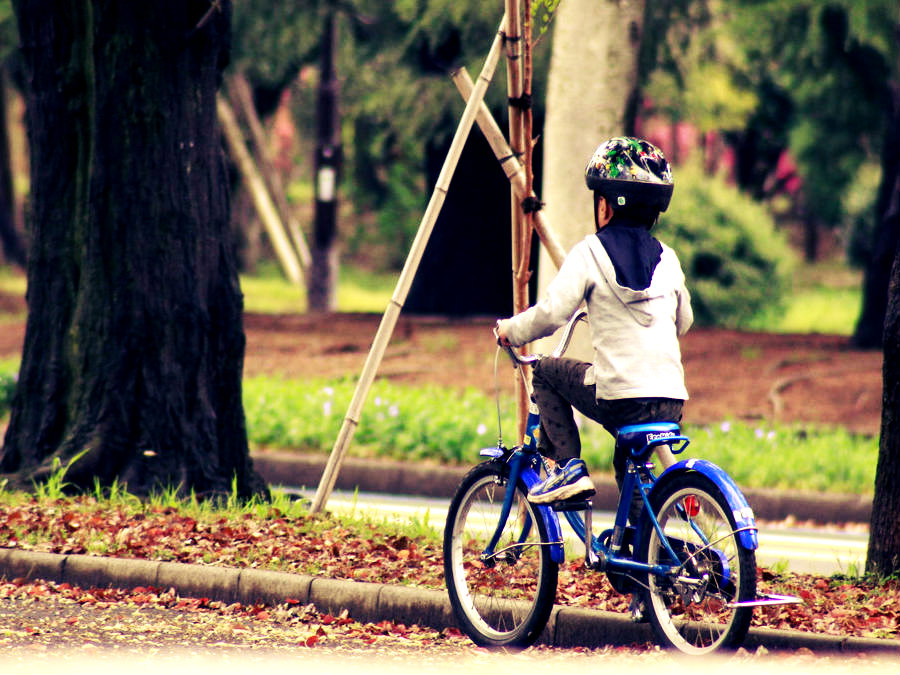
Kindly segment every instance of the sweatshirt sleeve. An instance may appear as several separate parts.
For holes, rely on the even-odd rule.
[[[690,296],[686,286],[683,285],[677,293],[676,328],[679,337],[684,335],[689,330],[693,323],[693,313],[690,301]]]
[[[520,346],[551,334],[565,324],[578,308],[585,297],[588,283],[587,262],[584,246],[575,247],[565,259],[562,266],[556,276],[551,282],[541,300],[535,305],[508,320],[507,328],[509,342],[515,346]]]
[[[685,334],[692,326],[694,317],[691,305],[691,298],[686,286],[685,278],[679,262],[678,269],[680,283],[676,288],[676,298],[677,302],[676,313],[676,330],[679,337]]]

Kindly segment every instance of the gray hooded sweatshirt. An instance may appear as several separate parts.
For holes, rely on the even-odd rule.
[[[636,275],[645,279],[636,283],[633,276],[622,273],[622,261],[617,251],[615,265],[600,238],[593,233],[577,244],[570,252],[542,299],[534,306],[508,320],[507,333],[510,343],[518,346],[552,334],[570,318],[584,301],[587,308],[594,358],[585,378],[585,385],[595,384],[597,399],[616,399],[654,397],[688,400],[678,338],[688,330],[693,321],[690,298],[680,264],[673,250],[645,234],[655,248],[653,255],[642,255],[643,271]],[[637,289],[619,282],[632,283]]]

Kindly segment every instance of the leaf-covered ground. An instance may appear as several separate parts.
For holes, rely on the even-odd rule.
[[[339,520],[327,515],[286,514],[269,505],[239,512],[145,504],[126,500],[121,503],[98,502],[92,497],[54,500],[27,498],[0,505],[0,546],[64,554],[86,554],[268,569],[382,583],[443,588],[442,553],[438,540],[428,534],[360,520]],[[773,573],[765,569],[759,571],[760,591],[798,595],[805,604],[756,609],[754,613],[754,626],[847,636],[897,639],[900,635],[900,584],[895,580],[878,586],[862,579]],[[585,572],[577,560],[561,568],[557,602],[566,605],[625,612],[629,600],[611,588],[603,575]],[[131,603],[141,599],[166,606],[197,601],[168,598],[160,588],[128,591]],[[16,595],[18,586],[8,583],[0,589],[0,597]],[[75,601],[93,602],[90,596]],[[315,633],[308,636],[315,643]]]

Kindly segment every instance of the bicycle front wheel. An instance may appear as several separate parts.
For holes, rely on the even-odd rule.
[[[504,463],[491,461],[477,466],[463,479],[450,505],[444,535],[444,574],[452,607],[460,628],[478,645],[487,647],[508,646],[525,647],[536,641],[547,622],[554,601],[559,566],[552,560],[544,524],[534,505],[527,501],[524,484],[515,485],[509,514],[500,531],[500,537],[491,551],[486,549],[497,531],[508,483],[508,468]]]
[[[646,610],[658,640],[689,654],[700,654],[739,646],[748,631],[753,608],[734,605],[756,597],[756,564],[754,551],[745,548],[739,541],[732,511],[719,489],[705,477],[696,473],[687,473],[677,477],[653,499],[653,510],[675,556],[675,561],[654,527],[645,533],[640,551],[650,565],[679,565],[677,573],[669,575],[649,575],[643,596]]]

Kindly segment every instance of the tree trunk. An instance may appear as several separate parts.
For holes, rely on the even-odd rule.
[[[64,465],[76,458],[65,479],[78,489],[120,482],[136,495],[171,486],[204,495],[236,491],[240,497],[267,492],[250,460],[241,397],[241,382],[245,339],[242,326],[242,302],[229,226],[229,196],[216,115],[216,93],[230,45],[230,2],[164,0],[160,3],[15,1],[28,85],[26,96],[31,159],[31,247],[28,264],[28,318],[19,382],[0,459],[0,472],[14,472],[13,483],[27,485],[48,475],[57,459]]]
[[[883,394],[881,431],[866,568],[868,572],[884,577],[900,573],[900,245],[895,252],[889,288],[883,335],[884,354],[883,369]],[[900,228],[900,176],[894,182],[892,205],[888,215],[895,228]]]
[[[334,11],[330,11],[325,18],[321,51],[320,79],[317,106],[317,130],[315,163],[316,181],[316,192],[313,245],[311,251],[312,262],[308,284],[308,306],[310,311],[333,311],[336,307],[336,292],[338,263],[336,246],[338,201],[337,186],[340,175],[342,152],[340,137],[340,120],[338,108],[338,82],[335,67],[335,55],[337,35],[337,23]]]
[[[567,0],[560,4],[555,17],[544,130],[544,162],[542,198],[546,201],[545,217],[566,251],[585,236],[594,231],[592,194],[584,184],[583,171],[595,148],[610,137],[624,134],[626,112],[632,91],[637,85],[638,62],[645,2],[616,3],[587,0]],[[538,294],[542,294],[557,270],[543,250],[539,262]],[[590,359],[590,343],[583,335],[577,334],[568,355]],[[544,346],[555,343],[551,337]]]
[[[854,346],[866,349],[874,349],[882,347],[882,330],[884,326],[888,289],[895,249],[900,243],[900,225],[897,220],[887,217],[896,181],[900,178],[900,104],[900,82],[894,80],[891,84],[891,104],[887,120],[884,145],[882,152],[882,177],[875,208],[876,226],[872,242],[870,259],[865,270],[863,286],[863,305],[853,338]]]

